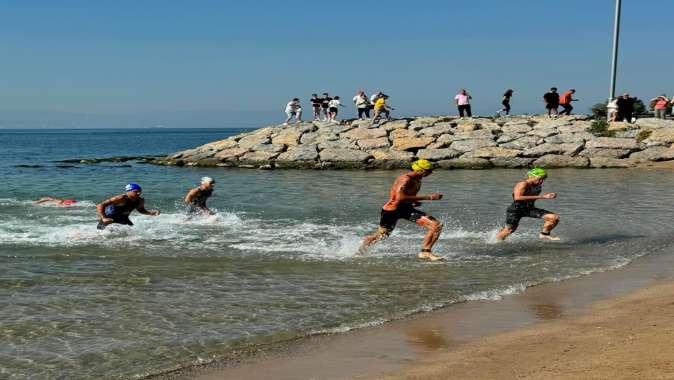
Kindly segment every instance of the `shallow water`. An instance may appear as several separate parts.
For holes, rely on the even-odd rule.
[[[564,241],[555,244],[535,240],[540,222],[526,219],[510,241],[498,245],[492,240],[503,220],[513,184],[524,174],[522,170],[438,171],[424,181],[422,192],[444,192],[445,200],[427,203],[421,208],[442,220],[446,226],[435,251],[446,258],[445,263],[423,263],[414,258],[423,234],[415,225],[402,221],[391,238],[374,247],[364,259],[352,256],[364,235],[376,228],[380,208],[396,172],[374,171],[261,171],[162,167],[135,163],[83,165],[59,169],[50,161],[73,158],[166,153],[224,137],[229,131],[152,131],[88,133],[77,131],[42,133],[0,133],[0,147],[10,157],[0,165],[6,182],[0,199],[0,374],[12,378],[93,378],[138,377],[216,359],[235,349],[323,332],[344,331],[467,300],[498,298],[529,286],[628,265],[633,258],[674,247],[669,219],[674,208],[669,198],[674,179],[667,171],[607,170],[553,170],[544,188],[559,193],[559,199],[539,202],[539,206],[561,213],[562,221],[557,231]],[[118,226],[98,232],[94,204],[119,192],[131,180],[141,182],[148,207],[163,210],[157,218],[133,214],[134,227]],[[215,177],[218,187],[209,205],[218,211],[217,217],[188,220],[179,201],[203,174]],[[77,208],[34,206],[32,200],[46,194],[80,199]]]

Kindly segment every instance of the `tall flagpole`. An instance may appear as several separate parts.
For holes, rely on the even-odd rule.
[[[617,62],[618,56],[619,36],[620,24],[621,4],[621,0],[616,0],[615,11],[613,41],[612,61],[611,68],[611,80],[610,85],[609,102],[615,97],[615,86],[616,82]]]

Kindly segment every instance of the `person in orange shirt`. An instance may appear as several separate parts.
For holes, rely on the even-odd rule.
[[[565,92],[561,95],[559,104],[563,109],[559,113],[559,115],[564,115],[562,114],[570,115],[573,108],[571,104],[572,101],[576,101],[579,99],[573,99],[573,94],[575,94],[575,89],[570,89],[569,91]]]

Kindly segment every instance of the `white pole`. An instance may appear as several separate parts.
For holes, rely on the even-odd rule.
[[[619,35],[620,24],[621,6],[621,0],[616,0],[615,11],[613,41],[612,61],[611,68],[611,79],[610,84],[609,103],[615,96],[615,86],[616,82],[617,62],[618,57]]]

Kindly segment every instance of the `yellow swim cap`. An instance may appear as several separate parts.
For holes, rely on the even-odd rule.
[[[426,170],[432,170],[433,166],[431,162],[427,160],[423,159],[419,159],[411,164],[411,167],[413,171],[418,172]]]

